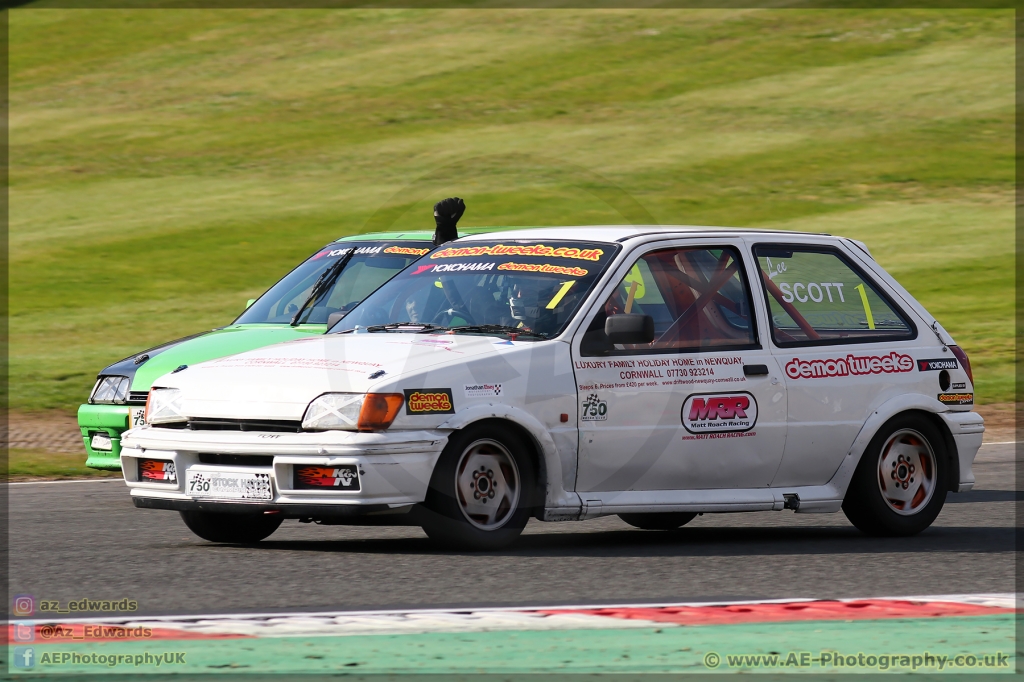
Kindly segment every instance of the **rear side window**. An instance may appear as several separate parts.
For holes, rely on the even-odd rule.
[[[638,259],[606,301],[581,341],[581,355],[609,355],[660,352],[688,352],[748,348],[756,346],[756,335],[750,313],[750,296],[738,253],[731,247],[708,248],[671,248],[649,252]],[[650,315],[654,320],[655,338],[652,344],[634,345],[610,344],[603,331],[607,316],[621,313]]]
[[[770,312],[773,340],[780,347],[888,341],[912,339],[917,335],[914,326],[889,298],[882,293],[864,274],[836,251],[830,249],[785,245],[758,245],[755,250]]]

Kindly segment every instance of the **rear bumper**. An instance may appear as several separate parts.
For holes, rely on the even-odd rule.
[[[78,411],[78,422],[87,455],[86,467],[109,470],[120,470],[121,435],[127,428],[129,413],[129,407],[125,405],[104,405],[82,404]],[[98,433],[106,434],[111,440],[111,451],[94,450],[91,445],[92,437]]]
[[[945,422],[950,431],[957,448],[957,453],[959,472],[958,492],[970,490],[975,483],[975,476],[972,469],[973,462],[982,444],[985,427],[983,417],[975,412],[967,411],[963,412],[946,412],[939,415]]]

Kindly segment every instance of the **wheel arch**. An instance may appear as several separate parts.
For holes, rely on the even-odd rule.
[[[459,431],[488,422],[508,426],[517,432],[531,448],[530,455],[537,471],[536,498],[532,502],[535,514],[541,514],[545,506],[560,505],[577,502],[578,496],[565,490],[562,484],[563,467],[559,451],[548,429],[528,412],[508,405],[494,404],[477,407],[458,413],[438,428]]]
[[[960,469],[957,446],[948,426],[938,414],[949,409],[933,398],[918,394],[906,394],[892,398],[876,407],[869,416],[860,430],[843,462],[828,484],[845,493],[857,467],[872,440],[884,425],[895,417],[905,415],[918,415],[936,427],[943,439],[943,445],[946,451],[946,463],[950,472],[947,485],[948,490],[956,491],[959,483]]]

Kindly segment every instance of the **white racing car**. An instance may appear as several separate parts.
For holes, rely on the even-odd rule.
[[[178,510],[191,530],[211,542],[254,542],[269,536],[285,518],[329,524],[421,525],[429,536],[453,547],[496,548],[515,540],[531,516],[546,521],[580,520],[613,514],[642,529],[674,529],[703,513],[793,509],[799,513],[843,511],[859,529],[876,535],[912,535],[931,525],[949,492],[973,486],[972,462],[982,441],[983,419],[972,411],[973,387],[969,359],[931,315],[873,260],[864,244],[838,237],[772,231],[650,227],[575,227],[525,230],[464,238],[437,248],[373,293],[326,335],[284,343],[188,367],[158,379],[148,397],[147,424],[124,434],[121,467],[136,507]]]

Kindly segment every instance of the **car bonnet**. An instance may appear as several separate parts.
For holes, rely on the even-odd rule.
[[[402,379],[426,370],[435,371],[445,364],[458,364],[490,354],[506,352],[526,343],[512,343],[495,337],[470,335],[375,333],[371,334],[332,334],[278,344],[192,366],[180,372],[164,375],[153,386],[182,389],[183,412],[191,417],[300,420],[310,401],[323,393],[340,392],[398,391]]]

